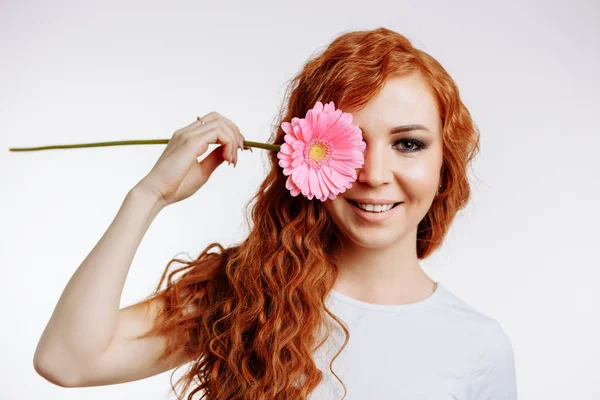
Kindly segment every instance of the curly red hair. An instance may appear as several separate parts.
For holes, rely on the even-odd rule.
[[[172,383],[172,389],[181,400],[189,390],[188,400],[198,393],[201,399],[306,399],[322,380],[323,374],[312,359],[315,350],[327,339],[320,340],[316,333],[329,316],[341,326],[347,336],[344,344],[329,365],[331,371],[346,388],[330,366],[348,343],[350,333],[324,303],[338,275],[336,255],[343,237],[325,211],[322,202],[290,195],[275,152],[269,152],[271,169],[255,196],[247,203],[252,219],[248,237],[240,244],[225,248],[217,243],[210,244],[195,260],[187,261],[175,258],[168,263],[156,289],[145,301],[159,298],[164,306],[157,315],[153,329],[142,336],[163,335],[167,336],[167,346],[161,360],[183,347],[192,360],[188,372],[175,383],[183,387],[180,395]],[[418,73],[428,82],[436,99],[443,127],[443,144],[442,189],[418,227],[417,254],[420,259],[425,258],[440,245],[455,215],[471,197],[466,168],[479,149],[479,134],[469,112],[461,100],[457,86],[443,67],[428,54],[413,47],[408,39],[398,33],[382,27],[377,29],[348,32],[340,35],[321,53],[310,58],[298,75],[289,82],[282,108],[269,141],[278,145],[285,142],[281,122],[304,116],[315,103],[333,101],[340,109],[358,109],[373,98],[389,78]],[[185,266],[168,273],[173,261]]]

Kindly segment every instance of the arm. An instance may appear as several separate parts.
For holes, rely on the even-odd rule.
[[[159,304],[138,304],[119,310],[120,300],[125,281],[133,258],[142,239],[150,225],[163,206],[159,200],[140,186],[136,186],[127,195],[114,220],[96,245],[75,272],[66,286],[38,343],[33,360],[36,371],[48,380],[61,386],[73,386],[82,384],[85,379],[97,384],[107,384],[161,372],[167,365],[157,365],[151,371],[149,363],[150,359],[159,354],[164,344],[160,338],[150,338],[138,341],[125,341],[126,337],[142,333],[149,328]]]

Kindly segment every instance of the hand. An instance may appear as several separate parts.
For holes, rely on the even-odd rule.
[[[192,195],[205,184],[214,170],[225,160],[237,165],[237,150],[244,148],[243,144],[244,138],[237,125],[227,118],[216,112],[212,112],[202,117],[204,125],[198,120],[187,126],[175,131],[167,146],[148,175],[141,180],[137,186],[149,191],[165,206],[182,200]],[[199,163],[197,159],[207,151],[208,145],[214,143],[222,144],[214,150]]]

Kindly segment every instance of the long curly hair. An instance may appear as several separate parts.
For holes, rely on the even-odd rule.
[[[322,202],[290,195],[275,152],[269,152],[270,171],[254,196],[246,205],[252,221],[248,221],[249,235],[240,243],[224,249],[219,243],[212,243],[194,260],[188,261],[175,258],[168,263],[156,289],[145,301],[160,299],[162,304],[152,329],[138,338],[164,334],[167,344],[161,360],[183,348],[191,361],[187,372],[173,385],[172,381],[178,365],[171,376],[171,388],[181,400],[190,389],[187,399],[192,400],[196,393],[200,399],[306,399],[323,379],[323,373],[315,364],[312,355],[325,341],[331,332],[326,322],[328,315],[341,326],[346,336],[345,341],[329,365],[329,369],[347,391],[343,382],[332,369],[332,364],[348,343],[349,331],[326,306],[325,301],[338,275],[337,256],[344,237],[324,209]],[[465,206],[470,196],[467,167],[479,149],[479,133],[467,109],[460,98],[457,86],[440,63],[423,51],[416,49],[406,37],[394,31],[381,27],[377,29],[347,32],[338,36],[321,52],[310,57],[297,76],[290,80],[269,143],[282,144],[285,138],[281,123],[303,115],[318,101],[325,103],[333,100],[340,109],[359,109],[380,91],[388,78],[418,73],[428,82],[435,96],[443,127],[443,145],[442,188],[418,227],[417,254],[419,259],[425,258],[440,245],[456,213]],[[327,327],[325,339],[319,341],[318,330],[323,326]],[[170,265],[175,262],[185,265],[170,272]],[[182,394],[177,393],[176,386],[182,386]]]

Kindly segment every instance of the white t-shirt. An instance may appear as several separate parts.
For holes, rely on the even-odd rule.
[[[347,346],[333,363],[332,368],[348,388],[345,400],[517,400],[515,368],[513,349],[510,341],[497,321],[479,312],[459,299],[439,282],[438,287],[434,293],[422,301],[403,305],[381,305],[363,302],[332,290],[327,300],[327,307],[347,324],[350,336]],[[332,328],[331,336],[325,344],[315,352],[314,357],[317,366],[323,373],[324,380],[308,397],[312,400],[341,400],[344,394],[342,385],[329,369],[329,363],[344,343],[345,335],[340,326],[328,316]]]

